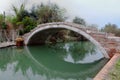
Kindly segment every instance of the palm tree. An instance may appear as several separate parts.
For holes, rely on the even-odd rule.
[[[28,12],[25,10],[25,4],[23,2],[20,6],[20,8],[17,8],[17,7],[13,5],[12,7],[15,14],[15,18],[14,16],[12,23],[13,21],[14,26],[18,26],[16,27],[18,34],[19,37],[19,31],[22,30],[23,26],[23,25],[22,21],[25,15],[24,14],[23,16],[24,12]]]
[[[21,21],[23,17],[22,13],[25,11],[25,4],[22,3],[19,9],[15,6],[13,4],[12,8],[13,6],[13,10],[18,21]]]

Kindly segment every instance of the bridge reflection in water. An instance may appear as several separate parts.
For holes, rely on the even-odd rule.
[[[68,43],[61,43],[53,45],[34,46],[32,46],[21,48],[13,47],[2,49],[1,48],[0,57],[1,57],[0,60],[0,79],[5,80],[15,80],[19,79],[24,80],[83,80],[92,79],[96,74],[104,65],[108,60],[103,58],[103,56],[100,52],[94,45],[89,42],[70,42]]]

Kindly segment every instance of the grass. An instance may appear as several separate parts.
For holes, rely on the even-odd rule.
[[[120,80],[120,58],[119,60],[116,64],[114,68],[110,73],[110,75],[109,75],[111,80]]]

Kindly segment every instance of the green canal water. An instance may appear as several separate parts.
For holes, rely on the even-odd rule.
[[[107,62],[108,60],[104,58],[99,49],[91,43],[89,42],[70,42],[66,43],[59,43],[52,45],[33,46],[19,47],[12,47],[0,49],[0,80],[92,80],[93,78]]]

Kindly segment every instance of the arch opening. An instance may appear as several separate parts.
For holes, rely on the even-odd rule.
[[[49,44],[53,44],[63,42],[78,41],[88,41],[88,39],[87,39],[83,36],[82,35],[70,30],[63,28],[52,28],[54,29],[49,29],[43,30],[39,32],[38,32],[33,36],[30,38],[28,46],[29,45],[38,45],[47,44],[45,43]]]

